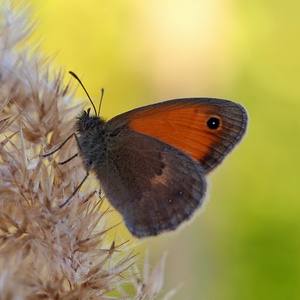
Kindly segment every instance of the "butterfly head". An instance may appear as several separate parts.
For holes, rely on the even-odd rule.
[[[96,115],[90,115],[90,108],[85,111],[85,110],[78,116],[76,124],[76,130],[79,135],[81,135],[86,132],[94,133],[102,129],[105,122],[102,118]]]

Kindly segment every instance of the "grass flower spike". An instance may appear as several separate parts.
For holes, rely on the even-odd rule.
[[[164,258],[150,276],[147,268],[145,281],[136,266],[136,257],[129,249],[126,243],[117,243],[107,238],[109,215],[109,211],[101,209],[103,201],[95,192],[90,194],[78,193],[67,208],[60,209],[57,199],[63,201],[74,189],[86,174],[79,158],[75,159],[59,167],[57,161],[64,161],[72,155],[74,144],[69,143],[56,154],[45,159],[39,156],[60,143],[74,131],[73,124],[80,107],[69,105],[74,100],[70,85],[63,86],[64,72],[60,70],[53,75],[48,61],[36,51],[24,48],[24,42],[33,26],[28,25],[28,10],[19,7],[13,9],[5,2],[1,0],[0,39],[0,271],[0,289],[1,299],[113,299],[156,299],[162,288]],[[127,286],[131,286],[129,294]]]

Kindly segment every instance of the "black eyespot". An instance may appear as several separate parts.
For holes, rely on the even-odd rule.
[[[212,117],[207,121],[207,126],[211,129],[216,129],[218,128],[220,124],[220,120],[218,118]]]

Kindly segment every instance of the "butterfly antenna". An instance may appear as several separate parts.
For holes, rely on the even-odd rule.
[[[104,88],[102,88],[101,91],[101,97],[98,111],[98,118],[100,114],[100,111],[102,103],[104,92]]]
[[[82,83],[81,81],[76,74],[71,71],[68,72],[80,83],[80,84],[84,90],[93,107],[95,112],[96,117],[97,116],[97,112],[94,104],[86,89]],[[102,95],[103,97],[103,92]],[[101,99],[102,101],[102,98]]]

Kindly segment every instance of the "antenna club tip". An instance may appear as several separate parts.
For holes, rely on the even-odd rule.
[[[74,78],[79,79],[78,77],[74,72],[70,71],[69,70],[69,74],[71,74]]]
[[[71,71],[68,72],[79,82],[79,83],[82,87],[91,103],[94,109],[95,113],[96,116],[97,114],[97,112],[94,104],[86,89],[81,81],[76,74]]]

